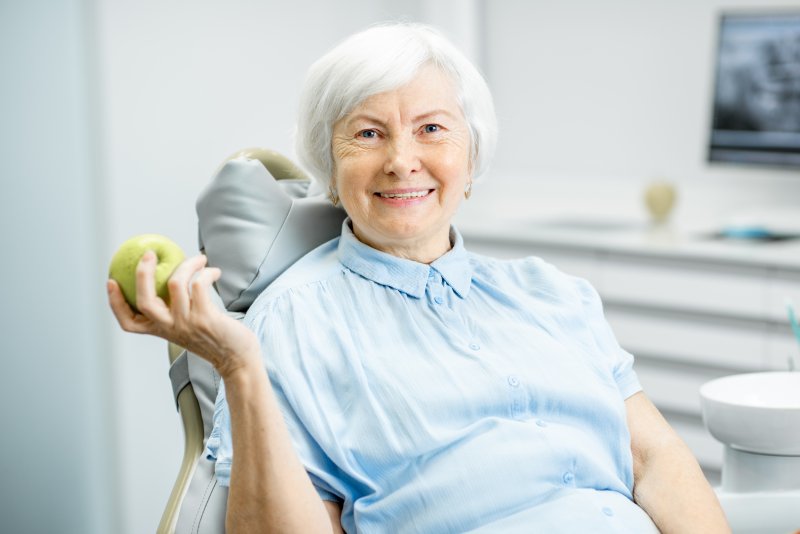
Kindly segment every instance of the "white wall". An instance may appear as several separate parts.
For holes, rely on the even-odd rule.
[[[100,251],[103,232],[103,186],[96,171],[96,139],[91,101],[93,72],[90,57],[89,21],[84,3],[76,0],[0,2],[0,210],[0,297],[0,353],[3,362],[0,392],[2,443],[0,447],[0,531],[12,533],[115,533],[117,479],[114,472],[114,434],[111,430],[114,400],[109,387],[110,366],[115,355],[109,354],[104,290],[105,262]]]
[[[706,161],[718,13],[724,8],[751,8],[800,7],[798,0],[689,0],[669,1],[607,0],[599,3],[583,0],[506,0],[487,2],[486,34],[488,75],[497,104],[501,134],[494,175],[519,198],[550,194],[561,199],[564,211],[579,209],[637,214],[640,210],[640,192],[647,181],[660,177],[678,183],[680,199],[676,216],[701,217],[712,212],[721,219],[760,204],[800,204],[800,173],[796,170],[709,165]],[[524,201],[512,201],[515,208],[524,209]],[[589,196],[601,198],[594,203]]]

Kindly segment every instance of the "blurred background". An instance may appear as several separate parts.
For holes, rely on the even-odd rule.
[[[640,192],[653,178],[668,178],[682,191],[676,217],[723,217],[751,205],[797,207],[800,193],[798,170],[709,165],[707,158],[718,15],[722,9],[776,7],[776,0],[560,0],[292,1],[64,0],[0,1],[0,264],[2,307],[0,350],[3,360],[0,527],[5,532],[140,533],[155,530],[180,462],[183,440],[168,381],[166,343],[120,332],[106,306],[104,285],[108,261],[118,245],[133,234],[156,232],[170,236],[188,251],[196,250],[195,198],[223,159],[244,146],[266,146],[291,155],[296,98],[308,64],[347,35],[375,22],[401,19],[438,25],[482,68],[494,94],[500,122],[500,144],[491,176],[478,190],[508,198],[508,208],[524,216],[532,198],[548,197],[550,208],[573,212],[583,203],[609,213],[640,213]],[[782,6],[800,8],[800,2],[781,1]]]

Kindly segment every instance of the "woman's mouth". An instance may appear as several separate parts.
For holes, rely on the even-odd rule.
[[[398,199],[396,200],[415,199],[425,197],[432,193],[434,189],[424,189],[422,190],[406,190],[400,191],[380,192],[374,193],[378,196],[385,199]]]

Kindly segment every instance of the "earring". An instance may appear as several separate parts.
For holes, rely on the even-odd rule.
[[[472,189],[472,181],[469,181],[466,188],[464,193],[465,199],[469,199],[471,195]]]
[[[339,202],[339,198],[334,189],[333,185],[330,185],[328,195],[331,202],[334,206],[338,206]]]

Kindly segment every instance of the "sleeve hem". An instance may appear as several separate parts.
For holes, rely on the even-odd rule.
[[[320,498],[324,501],[329,501],[339,503],[343,502],[342,498],[337,495],[333,493],[323,489],[315,485],[315,488]]]
[[[632,372],[625,377],[617,381],[618,388],[623,399],[627,399],[643,389],[635,373]]]
[[[227,461],[222,461],[218,460],[215,464],[215,475],[219,484],[225,487],[230,487],[231,462]]]

